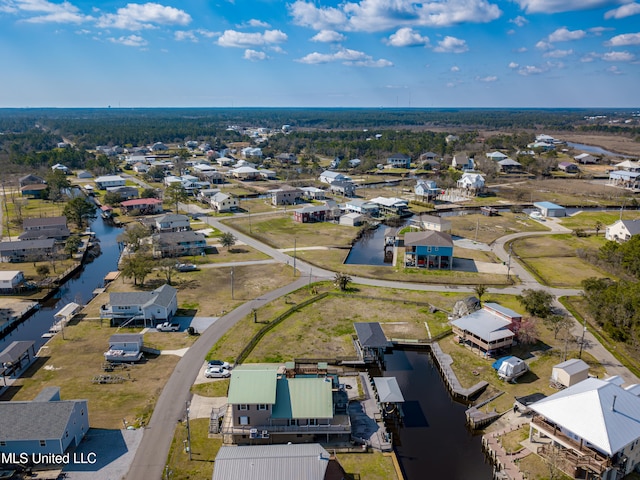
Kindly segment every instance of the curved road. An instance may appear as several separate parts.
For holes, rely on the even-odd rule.
[[[301,275],[291,283],[244,304],[220,318],[204,331],[178,363],[159,397],[127,475],[127,479],[136,480],[146,478],[161,479],[177,422],[184,418],[185,403],[191,398],[190,390],[207,353],[226,331],[255,309],[315,281],[334,279],[335,273],[309,264],[296,258],[295,266]],[[510,287],[488,289],[492,293],[520,294],[526,288],[544,289],[556,297],[579,295],[581,290],[551,288],[540,285],[531,274],[506,251],[505,244],[513,239],[534,235],[545,235],[570,231],[553,221],[548,221],[550,231],[516,233],[502,237],[494,242],[492,249],[499,259],[509,263],[511,273],[521,279],[521,285]],[[628,383],[640,383],[638,379],[622,365],[587,331],[585,335],[585,349],[604,365],[609,375],[621,375]],[[231,233],[240,241],[270,256],[277,262],[294,265],[294,258],[230,227],[211,217],[203,217],[204,221],[218,230]],[[375,286],[427,291],[447,291],[474,292],[471,287],[444,286],[381,280],[352,276],[353,283]],[[577,336],[582,336],[582,326],[576,322],[573,333]],[[189,210],[204,214],[208,211],[190,204]],[[556,307],[562,307],[556,300]]]

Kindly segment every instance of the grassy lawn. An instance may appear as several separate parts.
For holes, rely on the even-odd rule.
[[[188,258],[190,262],[198,265],[235,262],[240,262],[258,260],[265,260],[271,258],[270,256],[250,246],[242,244],[227,248],[219,246],[213,247],[209,247],[215,249],[215,253],[210,253],[203,257],[204,256],[183,257],[184,259]],[[213,242],[218,244],[217,240],[213,240]]]
[[[513,251],[528,268],[543,283],[550,286],[579,288],[583,279],[591,277],[611,277],[610,273],[604,271],[592,265],[585,260],[581,259],[577,254],[578,250],[589,251],[594,251],[604,244],[604,238],[592,236],[586,237],[579,237],[569,234],[560,234],[541,237],[528,237],[512,241]]]
[[[342,453],[338,453],[336,457],[348,476],[347,478],[358,478],[362,480],[395,480],[398,478],[390,455],[385,454],[378,452],[372,452],[370,453],[356,453],[350,454]]]
[[[514,453],[519,451],[523,448],[521,442],[529,438],[529,426],[525,425],[519,429],[507,433],[501,436],[500,439],[501,444],[507,453]]]
[[[2,236],[11,236],[11,240],[16,240],[23,230],[21,221],[18,221],[18,215],[14,201],[22,203],[21,214],[22,218],[50,217],[61,216],[66,202],[59,202],[55,203],[49,200],[45,200],[22,197],[18,191],[13,199],[8,189],[4,198],[6,202],[2,207]],[[6,215],[9,219],[9,230],[7,230],[7,220]]]
[[[229,379],[217,379],[216,381],[206,382],[196,384],[191,387],[191,392],[198,395],[208,397],[226,397],[228,392],[230,381]]]
[[[490,243],[494,241],[498,238],[512,233],[523,232],[545,231],[549,229],[541,223],[533,220],[522,214],[516,214],[509,212],[504,212],[499,215],[488,217],[478,213],[474,214],[447,217],[451,220],[452,228],[451,234],[485,243]]]
[[[213,472],[215,458],[222,444],[222,438],[208,438],[209,419],[204,418],[199,419],[193,419],[189,421],[191,445],[191,452],[192,460],[189,462],[189,456],[185,449],[187,435],[186,422],[177,423],[173,440],[170,449],[167,463],[169,474],[167,478],[185,480],[189,479],[200,480],[211,479]]]
[[[604,237],[604,232],[607,225],[611,225],[620,219],[620,210],[615,211],[584,211],[569,217],[560,218],[560,223],[564,226],[573,230],[579,228],[587,230],[595,230],[597,222],[603,223],[599,235]],[[629,210],[622,210],[622,220],[628,220],[640,218],[640,212]]]
[[[519,462],[520,471],[526,474],[526,478],[530,480],[548,480],[550,477],[550,466],[542,458],[533,453],[521,459]],[[554,474],[554,480],[571,480],[572,477],[570,477],[555,469]]]

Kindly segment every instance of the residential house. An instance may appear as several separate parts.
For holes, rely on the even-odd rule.
[[[160,233],[152,235],[153,256],[158,258],[184,256],[187,255],[203,255],[207,246],[204,234],[190,230],[187,231],[169,232]]]
[[[210,197],[210,205],[218,212],[229,212],[237,209],[239,205],[238,198],[224,193],[219,192]]]
[[[139,194],[138,188],[133,186],[119,186],[115,187],[106,187],[107,192],[113,193],[119,196],[121,200],[125,200],[137,198]]]
[[[327,170],[322,172],[319,178],[320,182],[328,184],[331,184],[336,181],[350,181],[350,178],[338,172],[331,171]]]
[[[67,227],[67,220],[65,216],[58,216],[54,217],[43,217],[27,218],[23,220],[23,230],[26,232],[42,232],[47,234],[41,237],[35,237],[38,238],[56,238],[61,240],[68,237],[70,233]]]
[[[242,166],[229,171],[232,176],[239,179],[244,180],[255,180],[260,178],[260,171],[252,167],[246,166]]]
[[[305,444],[230,446],[221,446],[215,458],[215,467],[212,480],[301,480],[335,480],[346,478],[346,474],[338,462],[318,443]]]
[[[179,214],[167,214],[162,216],[155,219],[155,230],[159,232],[171,232],[191,230],[190,222],[188,216]]]
[[[608,185],[613,186],[636,190],[640,189],[640,172],[635,172],[623,170],[614,170],[609,172],[609,178]]]
[[[395,153],[388,157],[386,161],[387,165],[391,166],[393,168],[410,168],[411,161],[411,157],[405,154],[401,153]]]
[[[558,165],[558,169],[566,173],[577,173],[579,172],[579,168],[577,164],[570,162],[560,162]]]
[[[216,172],[217,170],[215,167],[210,164],[204,163],[197,163],[193,165],[193,171],[196,175],[201,173],[210,172]]]
[[[487,152],[486,157],[491,160],[498,161],[507,159],[508,157],[507,155],[503,153],[498,151],[493,151],[495,152],[488,153]]]
[[[361,160],[356,158],[355,159],[351,159],[348,161],[348,165],[350,168],[354,168],[359,166],[361,164]]]
[[[523,166],[518,162],[510,158],[506,158],[497,162],[500,173],[507,173],[505,174],[521,171]]]
[[[330,183],[329,189],[331,193],[347,197],[351,197],[355,195],[356,189],[356,185],[351,181],[335,180]]]
[[[421,154],[419,158],[419,162],[423,163],[424,162],[437,162],[438,155],[436,153],[432,152],[426,152]]]
[[[258,171],[261,178],[265,179],[266,180],[276,179],[277,175],[275,171],[266,169],[259,169]]]
[[[80,170],[76,172],[76,177],[80,179],[86,179],[93,178],[93,175],[89,172],[85,170]]]
[[[294,221],[301,223],[322,222],[327,220],[328,214],[330,210],[327,206],[307,206],[302,208],[294,210],[293,215]]]
[[[21,285],[25,282],[24,273],[19,270],[2,270],[0,273],[0,293],[13,293],[17,291]]]
[[[342,211],[340,206],[336,200],[330,199],[326,199],[321,203],[328,208],[327,209],[326,220],[332,220],[336,219],[341,216]]]
[[[595,164],[598,160],[593,156],[587,153],[582,153],[582,154],[575,156],[574,155],[574,160],[579,163],[584,164]]]
[[[457,187],[477,194],[484,190],[485,182],[484,178],[481,174],[465,172],[462,176],[457,182]]]
[[[465,155],[455,155],[452,160],[451,166],[455,169],[465,171],[473,171],[475,168],[475,163],[473,158],[468,157]]]
[[[163,212],[162,200],[154,198],[142,198],[138,199],[134,199],[121,202],[120,206],[122,214],[127,215],[131,214],[144,215],[158,214]]]
[[[109,340],[109,349],[104,354],[105,360],[109,362],[136,362],[141,360],[143,356],[143,334],[113,334]]]
[[[261,148],[257,147],[246,147],[241,150],[242,157],[247,158],[254,158],[261,159],[263,155]]]
[[[513,344],[522,318],[520,314],[498,304],[487,302],[482,308],[451,322],[453,332],[460,343],[477,350],[484,356],[494,356],[501,350],[510,348]]]
[[[640,162],[636,161],[626,160],[625,161],[615,164],[616,171],[617,170],[623,170],[631,172],[640,172]]]
[[[445,137],[445,142],[448,144],[455,142],[459,140],[459,136],[451,134],[450,134]]]
[[[373,217],[378,217],[380,208],[378,204],[371,201],[366,200],[357,198],[353,198],[346,202],[345,207],[345,212],[351,212],[368,216]]]
[[[206,204],[210,204],[210,198],[216,194],[220,192],[220,189],[214,188],[210,188],[206,189],[198,190],[197,199]]]
[[[295,154],[291,153],[281,153],[277,155],[276,156],[276,160],[278,161],[282,164],[292,164],[297,162],[297,158]]]
[[[301,187],[302,195],[304,199],[311,200],[322,200],[326,199],[324,190],[316,187]]]
[[[637,469],[640,461],[640,399],[632,387],[622,388],[620,377],[613,377],[608,379],[588,378],[528,406],[535,413],[530,423],[529,440],[539,446],[537,453],[555,465],[571,478],[585,478],[607,480],[619,480]]]
[[[155,152],[168,150],[168,147],[162,142],[156,142],[150,147],[150,151]]]
[[[66,166],[59,163],[58,163],[54,165],[50,168],[54,171],[60,171],[64,173],[66,175],[71,173],[71,170],[67,167]]]
[[[231,158],[224,156],[217,158],[216,161],[220,166],[229,166],[236,162],[235,161],[235,160]]]
[[[6,401],[0,402],[0,454],[4,459],[6,454],[27,454],[31,459],[35,455],[45,454],[63,455],[78,446],[89,429],[88,401],[84,399],[80,400],[61,400],[59,387],[46,387],[31,401]]]
[[[146,173],[149,171],[150,167],[147,163],[138,162],[133,165],[133,170],[137,173]]]
[[[293,205],[299,203],[303,195],[303,193],[301,189],[287,185],[283,185],[277,189],[269,190],[268,192],[271,196],[271,202],[273,206],[282,205]]]
[[[116,187],[125,186],[127,180],[118,175],[107,175],[105,176],[101,176],[95,179],[94,181],[98,189],[104,190],[108,187]]]
[[[55,241],[53,238],[43,239],[0,242],[0,262],[15,262],[17,263],[29,261],[45,260],[56,253]]]
[[[427,200],[435,198],[436,196],[440,194],[441,190],[442,189],[438,188],[436,182],[432,180],[418,180],[416,185],[414,188],[414,192],[416,196]]]
[[[394,197],[375,197],[369,201],[378,205],[380,214],[383,215],[392,215],[405,216],[410,214],[408,207],[408,201],[400,198]]]
[[[405,257],[405,266],[414,267],[418,267],[435,268],[439,269],[446,268],[451,269],[453,264],[453,241],[450,234],[436,231],[422,231],[420,232],[408,232],[404,234]]]
[[[29,185],[42,184],[46,184],[46,181],[41,177],[31,174],[27,174],[29,175],[24,176],[19,179],[19,186],[22,187]]]
[[[221,184],[225,183],[225,177],[224,173],[216,170],[209,171],[203,172],[198,174],[198,178],[199,178],[212,184]]]
[[[333,382],[331,377],[321,375],[312,377],[296,374],[295,370],[274,365],[239,365],[232,371],[228,394],[228,408],[222,426],[222,432],[225,440],[239,445],[258,444],[309,443],[320,437],[330,443],[349,440],[352,432],[348,413],[336,414],[334,410]]]
[[[173,287],[166,284],[150,292],[110,292],[109,297],[109,303],[100,307],[100,318],[109,319],[112,327],[124,324],[142,324],[146,326],[154,326],[169,320],[175,315],[177,308],[177,290]]]
[[[39,199],[45,197],[48,187],[49,186],[43,183],[36,184],[32,184],[26,185],[20,188],[21,195]]]
[[[613,224],[606,227],[605,234],[605,238],[610,241],[621,242],[627,241],[633,236],[640,234],[640,219],[633,220],[618,220]]]
[[[422,215],[417,215],[411,218],[410,223],[415,226],[423,230],[429,231],[444,232],[450,232],[451,228],[451,221],[445,217],[436,215],[420,214]]]

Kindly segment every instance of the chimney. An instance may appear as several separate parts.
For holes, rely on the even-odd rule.
[[[613,397],[613,402],[611,408],[612,411],[615,411],[615,405],[617,397],[615,394]]]

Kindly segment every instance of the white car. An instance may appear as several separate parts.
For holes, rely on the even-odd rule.
[[[227,369],[219,367],[210,367],[205,370],[205,377],[210,378],[226,378],[230,376],[231,375],[229,371]]]
[[[164,322],[164,323],[157,325],[156,328],[158,331],[167,332],[178,332],[180,329],[180,324],[178,323]]]

